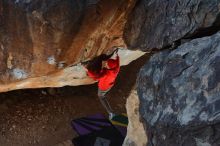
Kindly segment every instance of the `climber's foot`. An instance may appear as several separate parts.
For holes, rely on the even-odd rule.
[[[116,114],[111,112],[110,114],[109,112],[109,120],[112,120],[116,115]]]

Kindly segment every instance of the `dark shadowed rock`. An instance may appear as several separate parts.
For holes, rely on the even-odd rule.
[[[140,107],[141,113],[148,127],[147,133],[148,131],[149,146],[220,146],[220,66],[220,33],[211,36],[193,40],[180,46],[175,51],[163,51],[157,54],[153,55],[149,62],[141,69],[138,80],[138,92],[141,104]]]
[[[220,10],[220,0],[139,0],[135,8],[132,12],[128,21],[124,35],[126,42],[130,48],[139,48],[145,51],[147,51],[153,48],[162,48],[172,44],[175,41],[181,39],[185,37],[191,37],[195,36],[200,37],[203,35],[214,33],[219,30],[220,24],[220,16],[219,18]]]

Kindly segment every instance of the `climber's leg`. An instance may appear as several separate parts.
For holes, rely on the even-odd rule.
[[[113,113],[113,111],[106,97],[105,98],[106,93],[111,89],[105,91],[98,89],[98,96],[100,100],[101,103],[109,114]]]

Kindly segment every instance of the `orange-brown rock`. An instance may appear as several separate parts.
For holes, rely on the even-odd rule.
[[[70,78],[66,77],[65,71],[69,69],[68,75],[71,75],[71,65],[75,65],[80,62],[109,51],[115,46],[126,48],[125,44],[122,37],[125,24],[129,13],[135,5],[135,0],[79,0],[43,0],[10,0],[4,1],[0,0],[0,92],[22,88],[35,88],[51,86],[62,86],[62,81],[75,82],[70,85],[77,85],[76,81],[71,81],[73,74]],[[77,77],[73,79],[79,79]]]
[[[134,89],[132,89],[132,90],[128,98],[127,97],[126,108],[129,121],[129,123],[127,129],[127,134],[123,144],[123,146],[146,146],[148,141],[146,129],[139,111],[140,102],[137,94],[136,85]]]

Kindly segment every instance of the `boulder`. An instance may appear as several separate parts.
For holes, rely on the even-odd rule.
[[[152,56],[149,62],[144,65],[140,71],[138,79],[138,93],[140,100],[140,112],[147,126],[148,140],[148,146],[216,146],[220,145],[220,65],[220,31],[212,36],[195,39],[187,43],[183,44],[174,50],[168,50],[162,51]]]
[[[166,47],[170,45],[174,42],[184,38],[199,37],[209,34],[215,33],[219,29],[220,25],[220,0],[139,0],[136,5],[134,9],[130,15],[126,25],[124,35],[125,41],[130,49],[140,49],[144,51],[149,51],[153,49],[160,49]]]

